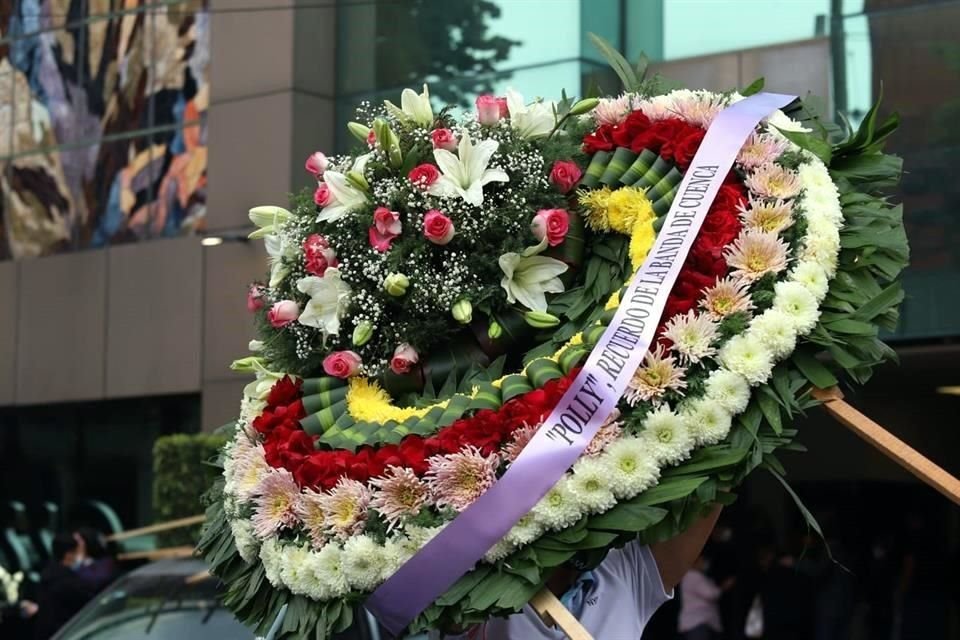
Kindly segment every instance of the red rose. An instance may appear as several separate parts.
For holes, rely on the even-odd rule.
[[[302,380],[295,380],[288,376],[284,376],[275,383],[268,394],[267,401],[268,406],[275,407],[288,405],[300,398],[300,393],[302,385]]]
[[[263,308],[264,304],[264,290],[263,286],[257,283],[252,283],[248,289],[247,300],[247,310],[252,313],[258,311]]]
[[[673,141],[663,146],[661,152],[665,159],[669,159],[666,154],[672,155],[673,160],[680,169],[685,171],[689,166],[705,135],[705,131],[701,129],[696,128],[681,138]]]
[[[424,475],[430,466],[426,461],[427,455],[427,448],[426,443],[420,436],[409,436],[401,442],[399,449],[399,455],[401,458],[404,466],[410,468],[416,475]]]
[[[419,165],[411,170],[408,177],[413,184],[425,190],[439,179],[440,175],[439,171],[436,166],[428,163],[424,163]]]
[[[362,363],[360,356],[354,352],[349,350],[334,352],[324,358],[322,365],[325,373],[332,376],[340,378],[349,378],[357,373]]]
[[[615,126],[612,134],[612,138],[616,146],[628,147],[632,147],[634,139],[650,128],[651,124],[647,116],[640,111],[632,111],[621,124]]]
[[[562,193],[568,193],[578,183],[582,176],[582,171],[575,162],[567,160],[559,160],[554,163],[550,173],[550,182]]]
[[[431,137],[432,143],[434,148],[444,149],[448,151],[452,151],[456,149],[458,144],[458,140],[454,132],[446,128],[441,128],[431,131]]]
[[[305,265],[305,269],[308,273],[322,278],[327,268],[339,266],[335,251],[330,247],[329,243],[325,237],[319,234],[311,234],[304,240],[303,247]]]
[[[613,125],[601,125],[593,132],[585,136],[583,140],[583,151],[588,154],[593,154],[599,151],[611,151],[615,146],[613,139]]]
[[[424,236],[431,242],[438,245],[446,245],[451,241],[456,232],[454,225],[450,218],[440,211],[435,209],[431,209],[424,214],[423,229]]]
[[[669,142],[681,136],[692,127],[684,121],[677,118],[670,118],[654,122],[650,127],[633,138],[630,147],[634,152],[639,152],[646,148],[656,153],[660,153],[663,146]]]
[[[542,241],[546,239],[549,246],[556,246],[560,244],[564,241],[569,230],[569,214],[564,209],[541,209],[535,216],[531,224],[531,231],[538,241]]]
[[[314,193],[313,198],[316,205],[320,207],[324,207],[331,203],[332,195],[327,184],[321,181],[318,185]]]

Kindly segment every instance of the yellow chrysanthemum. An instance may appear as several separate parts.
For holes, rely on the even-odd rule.
[[[612,293],[606,304],[604,308],[605,311],[613,310],[618,308],[620,303],[620,293],[618,289]]]
[[[652,209],[650,210],[651,216],[649,219],[643,218],[638,218],[635,223],[631,235],[631,239],[629,248],[632,267],[635,273],[642,265],[644,260],[655,240],[656,236],[653,227]]]
[[[609,226],[612,230],[628,235],[632,234],[636,225],[639,221],[652,220],[654,216],[652,205],[642,189],[635,187],[622,187],[612,192],[607,200],[607,218]]]
[[[350,378],[346,401],[347,409],[350,415],[357,421],[370,422],[382,424],[391,420],[401,422],[411,417],[423,417],[434,406],[446,407],[447,401],[430,406],[419,408],[410,408],[398,407],[392,404],[392,400],[386,391],[382,389],[376,381],[361,377]]]
[[[612,193],[607,186],[597,190],[583,191],[579,192],[578,200],[581,206],[584,207],[585,219],[587,226],[596,231],[606,232],[611,230],[607,214],[608,204],[610,197]]]

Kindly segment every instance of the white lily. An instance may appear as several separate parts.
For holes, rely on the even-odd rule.
[[[541,101],[526,105],[522,95],[513,89],[507,89],[505,93],[510,119],[510,124],[523,138],[536,138],[548,135],[553,129],[556,124],[555,112],[555,103],[551,101]]]
[[[473,146],[468,132],[464,131],[458,145],[458,155],[440,148],[434,149],[434,157],[442,175],[428,190],[429,194],[444,197],[452,197],[459,196],[468,203],[477,206],[481,205],[483,201],[482,187],[491,181],[508,182],[510,177],[503,170],[487,168],[492,157],[499,145],[498,141],[487,139]]]
[[[290,272],[290,267],[283,259],[291,260],[297,257],[297,247],[281,236],[274,234],[270,234],[264,237],[264,242],[268,257],[268,263],[271,269],[268,285],[271,289],[277,287]]]
[[[265,205],[255,207],[249,210],[248,216],[252,223],[259,228],[247,236],[251,239],[257,239],[262,238],[273,232],[277,226],[291,219],[294,215],[289,211],[279,206]]]
[[[423,93],[419,94],[408,88],[401,93],[401,104],[399,108],[389,100],[385,100],[384,104],[390,114],[402,121],[411,121],[421,125],[428,126],[433,123],[434,118],[427,85],[423,84]]]
[[[567,265],[559,260],[541,255],[526,256],[510,252],[499,256],[499,265],[504,274],[500,284],[507,294],[507,298],[510,303],[518,302],[525,307],[533,311],[547,311],[546,293],[559,293],[564,291],[564,286],[558,276],[567,270]]]
[[[322,209],[317,218],[317,222],[333,222],[343,217],[353,210],[367,202],[366,194],[349,181],[346,175],[337,171],[327,170],[323,176],[331,194],[332,198],[331,202]]]
[[[310,276],[300,279],[297,283],[298,290],[311,297],[298,319],[300,324],[320,329],[326,335],[336,335],[339,331],[341,318],[345,315],[350,299],[351,289],[347,283],[342,280],[340,270],[330,266],[322,277]]]

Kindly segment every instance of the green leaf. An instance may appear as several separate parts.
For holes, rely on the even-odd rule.
[[[757,400],[763,415],[776,433],[778,434],[782,433],[783,428],[782,424],[779,404],[768,394],[761,392],[756,394]]]
[[[481,566],[463,576],[441,596],[435,602],[442,606],[449,606],[458,602],[463,598],[478,584],[489,575],[492,570],[489,566]]]
[[[837,378],[833,375],[827,367],[823,364],[813,355],[809,351],[801,349],[794,352],[791,358],[792,361],[811,384],[821,389],[826,389],[835,386],[838,382]]]
[[[663,474],[664,478],[695,473],[711,472],[737,464],[748,454],[747,449],[743,448],[724,446],[702,448],[694,452],[690,460],[670,469],[665,470]]]
[[[601,37],[593,33],[589,33],[588,36],[593,44],[599,51],[620,79],[626,91],[633,91],[640,87],[640,83],[634,70],[630,64],[621,53],[616,50],[610,43]]]
[[[632,501],[635,505],[655,505],[664,503],[688,496],[696,490],[707,478],[703,476],[696,477],[682,477],[661,481],[659,485],[645,491]]]
[[[764,77],[760,77],[755,80],[749,85],[740,92],[742,96],[747,97],[755,94],[759,92],[764,88],[765,82]]]
[[[641,52],[638,58],[637,62],[635,66],[635,72],[638,79],[643,80],[646,76],[648,70],[649,62],[649,58],[645,52]]]
[[[777,128],[784,137],[793,142],[803,149],[809,151],[818,157],[825,165],[830,166],[833,152],[833,148],[829,142],[817,136],[810,133],[794,131],[790,131]]]
[[[777,479],[794,501],[795,504],[803,516],[807,525],[819,535],[821,539],[824,539],[821,527],[814,516],[806,507],[798,495],[794,491],[783,476],[771,467],[767,467],[767,470]]]
[[[665,509],[637,504],[630,502],[622,502],[606,512],[590,519],[589,523],[590,529],[604,529],[617,531],[638,532],[655,524],[664,518],[667,513]]]

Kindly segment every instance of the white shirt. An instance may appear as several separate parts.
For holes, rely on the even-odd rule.
[[[663,603],[672,598],[672,593],[666,593],[654,558],[649,548],[633,542],[620,549],[610,551],[602,563],[592,571],[595,582],[585,595],[580,622],[596,640],[638,640],[650,618]],[[435,632],[430,635],[431,640],[442,637],[447,640],[565,640],[566,636],[558,629],[547,627],[528,604],[521,612],[507,618],[494,618],[481,625],[480,629],[458,636],[440,636]]]
[[[703,624],[720,633],[723,629],[717,602],[723,592],[714,581],[697,569],[692,569],[685,574],[680,584],[681,598],[681,608],[678,624],[678,631],[683,632],[692,630]]]

